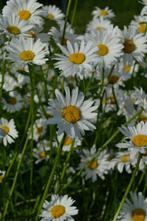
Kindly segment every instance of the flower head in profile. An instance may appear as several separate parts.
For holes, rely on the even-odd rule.
[[[64,97],[58,89],[55,90],[56,98],[56,99],[49,102],[50,109],[53,116],[53,118],[49,119],[48,123],[51,124],[57,124],[58,129],[58,133],[60,134],[64,132],[68,135],[74,138],[75,137],[81,137],[81,135],[84,135],[84,131],[93,130],[95,129],[94,123],[96,120],[97,112],[96,114],[97,107],[92,100],[85,100],[84,102],[84,96],[82,92],[79,92],[79,90],[77,87],[70,92],[70,89],[67,87],[65,87],[65,91],[66,95]]]
[[[43,209],[41,215],[41,221],[66,221],[66,220],[70,221],[74,221],[73,217],[71,216],[77,215],[78,211],[77,208],[72,204],[75,202],[72,198],[67,195],[62,196],[56,195],[52,195],[51,198],[51,202],[49,202],[45,201],[43,205]]]
[[[39,39],[35,41],[34,39],[30,38],[21,38],[23,37],[16,39],[12,39],[12,40],[8,46],[7,45],[8,57],[9,59],[14,62],[18,62],[21,64],[19,65],[23,64],[34,63],[32,64],[40,65],[45,64],[46,60],[47,60],[46,56],[48,55],[48,47],[46,43],[42,43]]]

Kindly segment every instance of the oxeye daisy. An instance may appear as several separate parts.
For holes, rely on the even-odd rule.
[[[116,35],[114,30],[111,32],[106,31],[104,32],[91,33],[91,35],[89,35],[89,40],[93,41],[93,46],[97,48],[97,51],[95,52],[96,58],[96,64],[100,64],[100,63],[105,65],[106,66],[112,65],[113,63],[117,61],[117,57],[118,59],[122,54],[122,52],[121,51],[123,46],[122,45],[120,41],[120,38]]]
[[[60,45],[59,46],[63,54],[57,54],[55,58],[57,61],[55,65],[59,70],[63,71],[63,75],[66,77],[70,76],[74,76],[76,75],[80,77],[82,79],[84,76],[84,72],[88,72],[92,70],[93,66],[92,64],[94,63],[96,55],[95,54],[96,50],[97,49],[92,46],[92,42],[85,42],[83,39],[82,41],[74,43],[74,45],[71,44],[71,42],[67,41],[67,47],[64,47]]]
[[[6,34],[11,36],[12,37],[17,37],[21,35],[27,35],[27,31],[28,33],[32,28],[33,26],[28,23],[27,21],[23,21],[19,19],[16,15],[13,14],[8,17],[2,17],[0,20],[0,30],[3,30]]]
[[[109,20],[106,20],[102,18],[96,19],[98,18],[94,18],[87,26],[87,31],[89,32],[93,31],[97,32],[101,32],[105,31],[109,29],[111,24]]]
[[[56,98],[57,96],[56,100],[52,100],[49,104],[51,112],[53,116],[53,118],[49,119],[48,123],[51,124],[57,124],[58,130],[58,134],[60,134],[64,132],[68,135],[74,138],[78,136],[79,137],[82,135],[84,135],[84,131],[92,130],[96,129],[93,123],[96,121],[97,112],[96,114],[97,107],[92,100],[89,99],[84,101],[84,96],[82,92],[79,92],[79,89],[76,87],[70,94],[70,89],[66,86],[65,89],[66,96],[63,96],[58,89],[55,90]]]
[[[130,25],[134,27],[133,28],[137,31],[136,32],[144,34],[147,32],[147,16],[135,16],[135,20],[132,21]]]
[[[92,13],[92,15],[96,18],[103,17],[101,18],[109,19],[114,17],[115,16],[112,10],[110,9],[108,8],[110,7],[105,7],[104,9],[98,8],[100,7],[95,7],[95,8]]]
[[[8,17],[12,14],[15,14],[20,20],[24,21],[28,21],[29,23],[41,26],[43,23],[43,19],[41,17],[42,13],[40,9],[42,6],[43,5],[39,3],[35,0],[9,0],[8,2],[7,0],[7,5],[3,8],[2,12],[3,16]]]
[[[130,198],[131,199],[127,199],[123,207],[118,220],[121,221],[147,221],[147,201],[144,196],[143,196],[141,192],[139,193],[132,193],[131,191]]]
[[[82,170],[82,176],[86,178],[84,179],[91,179],[94,183],[97,179],[99,177],[102,179],[104,179],[106,174],[108,173],[108,171],[111,167],[109,161],[108,163],[108,159],[109,155],[104,151],[100,153],[98,157],[95,157],[96,151],[96,149],[94,145],[90,150],[88,150],[84,149],[81,155],[81,161],[79,165],[79,169]]]
[[[127,59],[129,59],[131,57],[137,61],[140,62],[142,62],[145,54],[147,50],[147,42],[146,38],[143,34],[137,33],[131,26],[127,29],[125,26],[123,33],[122,31],[123,36],[122,40],[123,44],[123,51],[124,55],[123,56]]]
[[[15,126],[14,120],[12,119],[9,121],[3,118],[1,118],[0,121],[0,139],[4,140],[3,141],[4,146],[7,146],[5,145],[13,143],[16,138],[18,137],[18,133]]]
[[[71,216],[77,215],[78,211],[77,208],[72,204],[75,202],[72,198],[67,195],[62,196],[56,195],[52,195],[51,198],[51,202],[49,202],[45,201],[43,205],[43,209],[41,215],[41,221],[66,221],[66,220],[70,221],[74,221],[73,217]]]
[[[47,45],[46,43],[42,43],[39,39],[35,41],[32,39],[20,38],[18,39],[12,39],[9,45],[7,46],[8,56],[9,59],[14,62],[18,62],[21,64],[19,65],[23,64],[34,63],[32,64],[41,65],[46,63],[47,58],[45,58],[48,54],[48,50]]]
[[[3,104],[3,109],[9,112],[13,112],[21,110],[22,106],[22,98],[18,93],[12,92],[11,92],[7,98],[2,100]]]
[[[0,183],[2,183],[5,177],[6,171],[4,171],[0,170]]]
[[[147,147],[147,123],[145,123],[142,121],[135,126],[131,126],[125,127],[120,128],[121,132],[126,136],[124,139],[124,143],[121,143],[117,144],[117,147],[121,148],[125,148],[129,150],[130,152],[131,157],[133,158],[134,154],[141,153],[143,154],[146,153]]]
[[[61,22],[63,20],[64,16],[64,15],[60,9],[54,5],[48,5],[50,6],[46,6],[42,9],[43,11],[43,16],[48,19],[52,21]]]
[[[49,159],[49,155],[48,152],[50,149],[49,142],[45,140],[44,140],[39,143],[37,143],[37,147],[33,149],[33,155],[36,159],[35,164],[37,164],[44,160],[48,161],[47,160]]]
[[[45,134],[46,130],[46,120],[41,118],[42,119],[37,119],[34,124],[33,127],[33,138],[36,142],[37,141]],[[31,137],[31,132],[30,134],[30,139]]]

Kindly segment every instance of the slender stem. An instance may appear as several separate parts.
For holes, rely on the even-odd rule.
[[[116,212],[112,221],[116,221],[119,214],[123,206],[129,192],[131,188],[134,181],[135,176],[138,169],[141,158],[141,156],[139,155],[137,163],[135,168],[133,172],[129,183],[126,190],[124,195],[122,199]]]
[[[4,211],[3,215],[2,220],[5,221],[5,216],[6,216],[10,201],[15,188],[15,187],[19,173],[22,162],[24,155],[25,152],[28,145],[28,139],[29,141],[28,136],[27,138],[24,145],[23,149],[18,162],[16,172],[14,178],[9,194],[8,199],[6,201],[5,208],[4,206]]]
[[[73,0],[69,0],[68,3],[66,12],[65,23],[64,24],[62,37],[61,44],[64,44],[64,40],[65,36],[66,28],[69,15],[71,5],[72,1]]]
[[[57,166],[58,165],[58,161],[60,156],[60,152],[62,143],[62,141],[59,146],[58,148],[57,146],[57,152],[53,167],[50,175],[45,188],[43,195],[41,199],[41,201],[37,209],[37,214],[35,220],[36,221],[37,221],[39,217],[38,217],[42,208],[42,206],[46,197],[50,186],[53,179],[54,174]]]
[[[17,156],[17,152],[16,151],[12,159],[8,168],[6,172],[5,179],[7,178],[13,165],[15,161]]]
[[[0,84],[1,82],[0,87],[0,101],[1,103],[2,95],[2,91],[4,82],[5,68],[5,63],[4,61],[1,65],[1,70],[2,78]]]
[[[73,25],[75,20],[76,12],[77,10],[78,0],[75,0],[73,12],[71,20],[71,25]]]

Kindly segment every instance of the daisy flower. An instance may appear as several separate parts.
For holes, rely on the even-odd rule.
[[[121,213],[119,217],[119,221],[147,221],[147,201],[144,196],[143,196],[141,192],[137,194],[138,193],[132,193],[131,191],[130,197],[131,195],[131,200],[127,199],[122,209]]]
[[[16,138],[18,137],[18,133],[15,126],[14,120],[12,119],[9,121],[3,118],[1,118],[0,121],[0,139],[4,140],[3,141],[4,146],[8,146],[6,145],[9,144],[13,143]]]
[[[95,182],[99,176],[102,179],[104,179],[106,174],[108,174],[108,170],[111,168],[110,164],[108,160],[109,156],[105,151],[101,152],[98,157],[95,157],[96,151],[96,149],[94,145],[90,150],[83,150],[83,153],[81,155],[81,161],[79,167],[80,170],[82,170],[82,176],[85,177],[86,180],[91,178],[92,182]]]
[[[36,120],[34,125],[33,126],[33,138],[36,142],[37,141],[45,134],[46,130],[46,120],[41,118],[42,119],[38,119]],[[30,139],[31,137],[31,131],[30,133]]]
[[[57,99],[50,102],[49,103],[51,112],[53,116],[53,118],[49,119],[48,123],[51,124],[57,124],[58,130],[58,134],[62,134],[64,132],[68,135],[74,138],[75,137],[81,137],[81,135],[84,135],[84,131],[92,130],[96,129],[93,123],[96,121],[97,112],[96,114],[97,106],[98,105],[94,105],[94,101],[90,100],[91,99],[84,101],[84,96],[82,92],[79,92],[79,89],[76,87],[70,94],[70,89],[66,86],[65,89],[66,96],[63,96],[57,88],[55,92]]]
[[[135,16],[135,20],[131,22],[130,26],[134,26],[132,27],[139,33],[145,34],[147,31],[147,16]]]
[[[119,172],[122,173],[124,169],[127,173],[131,173],[132,169],[131,167],[135,165],[137,162],[136,157],[135,155],[133,159],[130,158],[130,153],[129,151],[125,151],[123,152],[119,152],[117,153],[115,158],[111,161],[115,162],[115,165]]]
[[[141,3],[145,5],[146,7],[147,3],[147,0],[141,0]]]
[[[41,141],[41,142],[37,144],[37,147],[33,149],[33,155],[36,159],[35,164],[37,164],[44,160],[46,160],[46,162],[49,158],[48,152],[50,149],[49,142],[45,140]]]
[[[27,21],[31,24],[35,25],[42,26],[43,22],[43,19],[41,17],[42,13],[40,9],[42,6],[43,5],[39,3],[35,0],[9,0],[8,2],[7,0],[7,5],[3,8],[2,12],[3,16],[8,17],[12,14],[15,14],[19,19],[23,21]]]
[[[89,32],[94,31],[98,32],[102,32],[109,29],[111,24],[109,20],[106,20],[102,18],[94,18],[87,26],[87,31]]]
[[[95,8],[92,13],[92,15],[96,18],[103,17],[101,18],[109,19],[113,18],[115,16],[112,10],[110,9],[108,8],[110,7],[106,7],[103,9],[98,8],[100,7],[95,7]]]
[[[14,92],[10,92],[8,97],[6,98],[8,99],[3,99],[2,101],[3,105],[3,109],[9,112],[13,112],[18,111],[22,109],[22,98],[18,93]]]
[[[124,141],[126,142],[117,144],[117,147],[121,148],[125,148],[129,150],[130,152],[130,157],[133,158],[134,156],[134,154],[142,153],[142,154],[146,153],[147,147],[147,123],[145,123],[142,121],[135,126],[131,126],[125,127],[120,128],[121,132],[126,136],[124,139]]]
[[[96,47],[97,49],[96,53],[95,51],[96,59],[96,64],[103,64],[106,66],[112,65],[112,63],[116,62],[118,58],[122,55],[122,53],[121,51],[123,47],[120,41],[120,39],[115,33],[115,31],[113,32],[104,31],[104,32],[91,33],[91,35],[89,35],[89,40],[93,41],[93,47]]]
[[[31,38],[21,38],[17,39],[12,39],[10,43],[7,47],[8,55],[8,57],[11,61],[20,63],[20,65],[23,64],[34,63],[32,64],[40,65],[45,64],[45,63],[47,60],[46,55],[48,55],[48,51],[47,44],[41,42],[39,39],[35,41]]]
[[[79,42],[75,42],[73,46],[71,42],[67,41],[67,47],[64,47],[60,45],[59,46],[63,54],[57,54],[55,58],[57,61],[55,65],[55,67],[62,71],[63,71],[63,75],[66,77],[70,76],[74,76],[76,75],[80,77],[82,79],[84,75],[84,72],[88,72],[91,71],[93,66],[92,65],[95,60],[96,55],[95,57],[96,47],[95,49],[92,45],[92,42],[86,42],[83,40]]]
[[[28,33],[32,28],[33,26],[28,23],[27,21],[23,21],[19,19],[16,15],[13,14],[8,17],[2,17],[0,20],[0,30],[2,30],[7,34],[13,37],[17,37],[21,35],[27,35],[27,31]]]
[[[77,208],[72,204],[75,202],[72,198],[67,195],[62,196],[56,195],[52,195],[51,198],[51,202],[49,202],[45,201],[43,205],[43,209],[41,215],[41,221],[66,221],[66,220],[70,221],[74,221],[73,217],[71,216],[77,215],[78,211]]]
[[[123,50],[124,54],[123,56],[127,59],[129,59],[131,57],[137,61],[140,62],[144,61],[143,60],[145,52],[146,54],[147,48],[147,42],[146,38],[143,34],[137,33],[131,26],[127,29],[125,26],[123,33],[122,31],[123,36],[122,38],[123,46]]]
[[[43,16],[48,19],[52,21],[56,21],[58,23],[59,21],[59,23],[64,19],[64,15],[60,9],[54,5],[48,5],[50,6],[46,6],[42,9],[43,11]]]
[[[6,171],[4,171],[0,170],[0,183],[2,183],[4,178],[5,178]]]

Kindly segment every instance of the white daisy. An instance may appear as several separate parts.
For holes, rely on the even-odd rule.
[[[42,26],[43,22],[43,19],[41,17],[42,13],[40,9],[42,6],[42,4],[38,3],[37,0],[9,0],[8,2],[7,0],[7,5],[2,9],[3,16],[8,17],[12,14],[15,14],[20,20],[27,21],[32,24],[33,24],[37,25]]]
[[[96,18],[103,17],[101,18],[109,19],[113,18],[115,16],[112,10],[110,9],[108,8],[110,7],[105,7],[104,9],[98,8],[100,7],[95,7],[95,8],[92,13],[92,15]]]
[[[8,55],[8,57],[11,61],[20,63],[20,65],[23,64],[34,63],[32,64],[41,65],[46,63],[47,59],[48,58],[44,58],[48,55],[48,51],[47,44],[41,42],[40,39],[39,39],[35,41],[31,38],[20,38],[18,39],[13,39],[7,47]]]
[[[90,100],[91,99],[84,101],[84,96],[82,92],[79,93],[79,89],[77,87],[73,89],[71,93],[68,87],[65,87],[65,91],[66,95],[65,97],[61,94],[59,90],[56,89],[55,92],[57,99],[53,100],[49,103],[53,118],[49,119],[49,124],[57,124],[58,130],[58,134],[60,134],[64,132],[68,135],[74,138],[78,136],[79,137],[82,135],[84,135],[84,131],[92,130],[96,129],[93,123],[96,121],[97,112],[96,114],[97,105],[94,105],[94,101]]]
[[[4,146],[7,146],[5,145],[13,143],[16,138],[18,137],[18,133],[15,126],[14,120],[12,119],[9,121],[3,118],[1,118],[0,121],[0,139],[4,140],[3,141]]]
[[[118,58],[122,55],[122,51],[121,51],[123,47],[121,43],[120,42],[120,37],[117,36],[114,30],[111,32],[108,31],[91,33],[91,35],[89,35],[89,40],[91,40],[93,42],[93,46],[96,47],[97,47],[96,55],[97,59],[96,60],[96,64],[100,64],[100,63],[105,65],[106,66],[112,65],[113,63],[117,61]]]
[[[132,26],[129,26],[128,30],[125,26],[123,33],[122,31],[123,36],[122,38],[123,46],[124,58],[125,56],[127,60],[128,59],[131,57],[136,60],[136,61],[141,62],[143,61],[144,55],[147,51],[147,42],[146,38],[143,34],[137,33],[136,33],[135,29],[132,28]]]
[[[3,109],[9,112],[13,112],[18,111],[22,109],[22,97],[20,96],[21,95],[15,92],[10,92],[8,97],[7,98],[2,100],[3,104]]]
[[[57,195],[52,195],[51,198],[51,202],[49,202],[45,201],[43,205],[43,209],[41,215],[41,221],[66,221],[66,220],[70,221],[74,221],[73,217],[71,216],[77,215],[78,211],[77,209],[73,204],[75,201],[70,197],[68,197],[68,195],[61,196]]]
[[[83,40],[79,42],[77,42],[73,45],[72,46],[71,42],[67,41],[67,48],[60,45],[59,46],[63,54],[57,54],[55,58],[57,61],[55,65],[55,67],[59,68],[59,70],[63,71],[63,75],[67,77],[69,76],[73,76],[77,75],[78,76],[82,79],[84,76],[84,72],[88,72],[92,70],[92,65],[95,60],[96,55],[95,54],[96,50],[97,49],[92,46],[92,42],[86,42]]]
[[[33,155],[36,159],[35,164],[37,164],[44,160],[48,161],[47,160],[49,159],[49,155],[48,152],[50,149],[49,142],[46,140],[45,140],[41,141],[41,142],[37,144],[37,147],[33,149]]]
[[[60,9],[54,5],[48,5],[50,6],[46,6],[42,9],[43,11],[43,16],[48,19],[52,21],[55,21],[60,23],[64,18],[64,15]]]
[[[6,171],[4,171],[0,170],[0,183],[2,183],[5,177]]]
[[[41,118],[42,119],[37,119],[34,124],[33,127],[33,138],[36,142],[37,141],[44,135],[46,131],[46,125],[47,127],[46,122],[46,120]],[[31,132],[30,134],[30,139],[31,137]]]
[[[32,28],[33,26],[26,21],[19,20],[19,18],[15,15],[13,14],[8,17],[2,17],[0,20],[0,30],[4,31],[6,34],[11,36],[12,37],[17,37],[23,35],[27,35],[27,31],[28,33]]]
[[[142,121],[135,126],[131,126],[125,127],[120,128],[121,132],[126,136],[124,139],[124,143],[121,143],[117,144],[117,147],[121,148],[125,148],[129,150],[130,152],[130,157],[133,158],[135,153],[142,153],[142,154],[146,153],[147,147],[147,123],[145,123]]]
[[[99,176],[102,179],[104,179],[106,174],[108,174],[108,170],[111,169],[110,162],[108,161],[109,155],[104,151],[100,153],[98,157],[95,157],[96,151],[96,149],[94,145],[90,150],[88,150],[84,149],[82,154],[81,155],[81,161],[79,167],[80,170],[82,170],[82,176],[85,177],[86,180],[91,178],[92,182],[95,182]]]
[[[130,197],[131,195],[131,200],[127,199],[122,209],[121,213],[119,217],[119,221],[147,221],[147,201],[144,196],[143,196],[141,192],[137,194],[138,193],[132,193],[131,191]]]
[[[111,161],[115,162],[115,165],[119,172],[122,173],[124,169],[127,173],[131,173],[132,169],[132,166],[136,165],[137,161],[137,157],[136,159],[135,154],[133,159],[131,158],[130,157],[130,153],[129,151],[125,151],[123,152],[119,152],[117,153],[115,158]]]
[[[147,31],[147,16],[135,16],[135,20],[132,21],[130,25],[134,27],[133,28],[139,33],[143,33],[144,35]]]
[[[93,19],[87,26],[87,31],[90,32],[92,31],[101,32],[105,31],[109,29],[111,24],[109,20],[106,20],[102,18],[97,19],[97,18]]]

